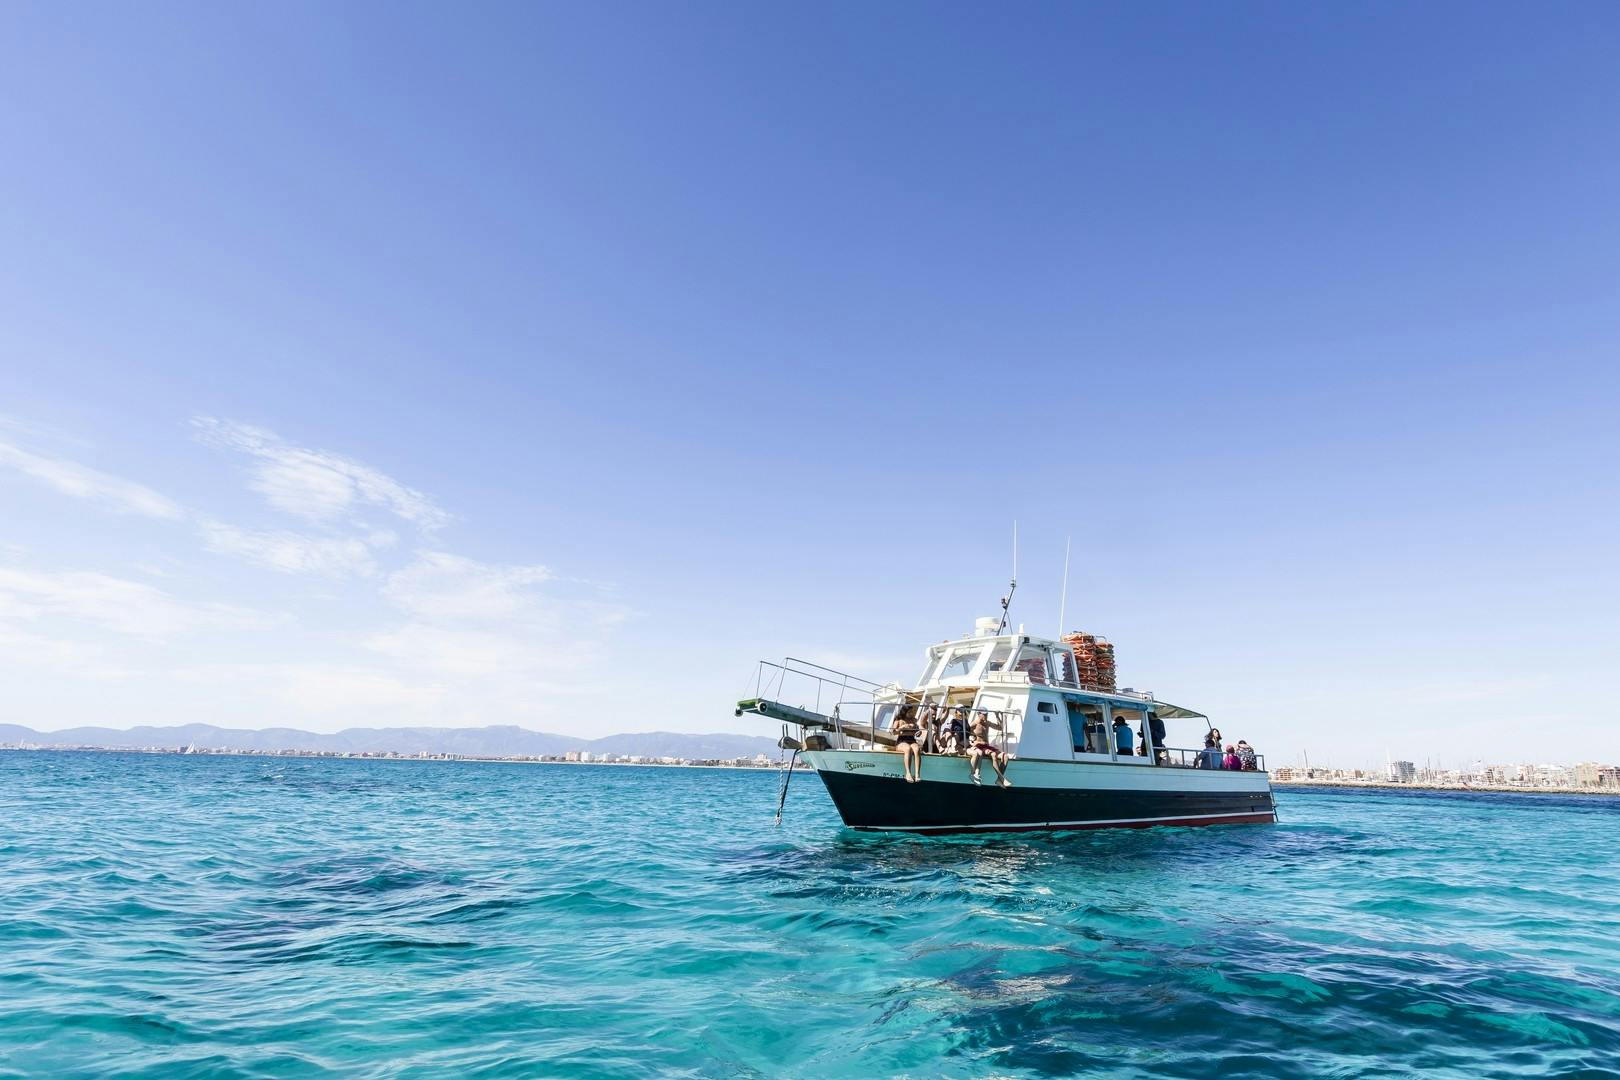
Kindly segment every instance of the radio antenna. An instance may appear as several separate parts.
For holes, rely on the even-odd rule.
[[[1013,568],[1008,595],[1001,600],[1002,613],[1001,622],[997,632],[998,637],[1004,632],[1008,624],[1010,602],[1016,589],[1017,557],[1017,524],[1015,519],[1013,525]]]
[[[1064,570],[1062,588],[1060,599],[1059,632],[1058,636],[1061,640],[1064,632],[1066,605],[1066,596],[1070,562],[1070,549],[1072,542],[1072,533],[1066,540]]]

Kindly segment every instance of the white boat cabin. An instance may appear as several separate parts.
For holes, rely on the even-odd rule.
[[[934,705],[975,715],[982,710],[1002,727],[991,736],[997,747],[1018,758],[1063,761],[1114,762],[1153,766],[1156,757],[1141,754],[1144,742],[1152,738],[1155,717],[1162,736],[1165,719],[1206,719],[1203,714],[1155,700],[1151,694],[1081,685],[1075,677],[1079,667],[1069,644],[1024,633],[1001,633],[999,619],[979,619],[974,635],[937,644],[927,650],[924,670],[913,688],[892,685],[875,695],[874,729],[886,733],[901,708]],[[1131,753],[1120,752],[1114,719],[1122,718],[1130,731]]]

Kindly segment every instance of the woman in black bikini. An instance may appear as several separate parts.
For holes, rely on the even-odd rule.
[[[904,778],[909,783],[920,782],[920,749],[917,742],[920,729],[914,706],[906,705],[901,708],[895,720],[892,730],[895,743],[902,753]]]

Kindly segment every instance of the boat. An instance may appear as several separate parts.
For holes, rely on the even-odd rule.
[[[1206,714],[1160,700],[1149,692],[1113,688],[1077,659],[1075,642],[1098,639],[1072,634],[1061,640],[1008,631],[1004,618],[977,619],[973,633],[928,647],[922,673],[914,682],[881,684],[796,658],[760,662],[753,696],[737,702],[736,715],[757,715],[783,724],[780,745],[794,754],[783,777],[782,800],[794,765],[801,757],[820,777],[845,825],[858,830],[939,833],[1066,830],[1273,823],[1277,818],[1270,780],[1262,754],[1238,769],[1221,768],[1221,755],[1204,749],[1205,735],[1215,731]],[[1005,783],[998,782],[995,759],[982,748],[976,756],[950,736],[955,723],[987,720],[989,748],[1004,758]],[[920,724],[921,752],[916,782],[908,782],[896,729],[896,722]]]

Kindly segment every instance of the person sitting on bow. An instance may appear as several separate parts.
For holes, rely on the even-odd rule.
[[[999,720],[991,720],[986,710],[980,709],[975,712],[969,728],[969,749],[970,775],[974,785],[981,784],[980,767],[980,758],[988,758],[997,772],[999,787],[1006,788],[1012,786],[1006,776],[1007,755],[995,747],[991,740],[991,731],[1004,729],[1004,724]]]
[[[891,731],[895,743],[903,757],[903,776],[907,783],[914,783],[920,781],[920,750],[918,744],[918,737],[921,730],[915,706],[905,705],[900,708]]]
[[[945,710],[942,721],[941,746],[941,753],[954,755],[962,753],[965,748],[968,706],[957,706],[956,708]]]

